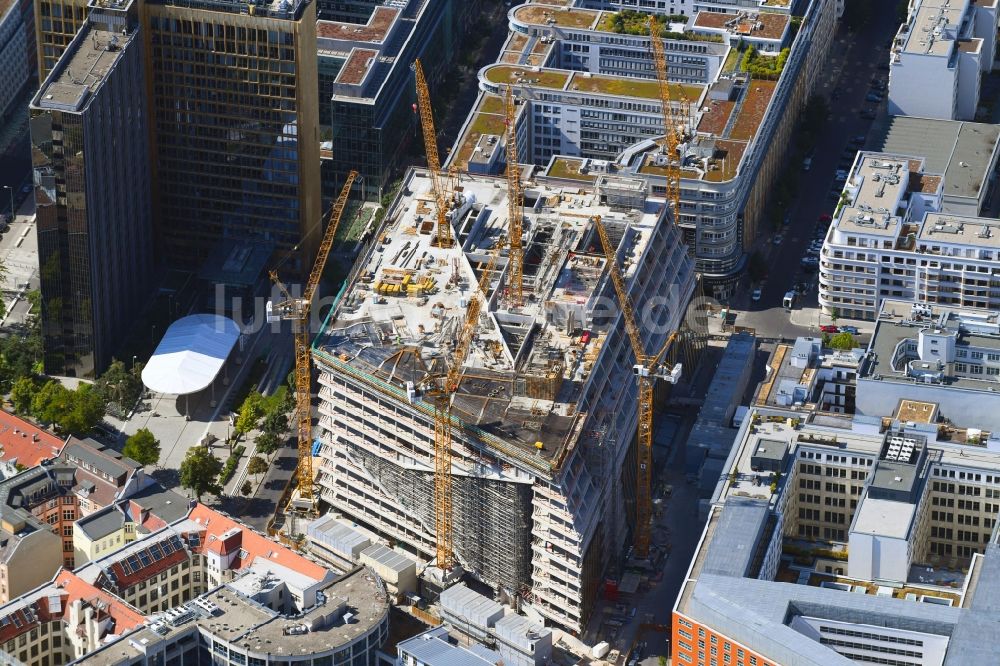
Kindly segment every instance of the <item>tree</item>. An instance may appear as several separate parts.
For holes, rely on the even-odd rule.
[[[97,390],[107,404],[119,415],[125,414],[139,399],[142,393],[142,387],[141,376],[142,364],[137,364],[131,369],[127,369],[122,361],[113,359],[108,368],[95,383]]]
[[[831,337],[829,344],[830,347],[837,350],[848,350],[852,349],[856,346],[854,338],[852,334],[845,332],[841,332]]]
[[[280,446],[281,441],[278,435],[273,432],[267,431],[263,431],[260,436],[256,438],[256,448],[257,452],[269,456],[276,452]]]
[[[240,408],[234,427],[237,437],[244,435],[254,428],[264,413],[263,401],[263,397],[258,391],[251,391],[244,400]]]
[[[839,313],[840,315],[839,309],[835,307],[831,309],[830,316],[831,321],[834,323],[839,319]]]
[[[217,481],[219,474],[223,467],[223,463],[210,452],[208,448],[201,446],[195,446],[188,450],[180,466],[180,481],[182,486],[193,491],[199,502],[205,493],[219,494],[223,490]]]
[[[40,420],[46,423],[55,423],[62,413],[68,412],[72,393],[59,382],[54,380],[48,380],[33,397],[31,403],[31,413]]]
[[[240,494],[247,498],[252,492],[252,488],[249,480],[245,480],[240,489]]]
[[[69,411],[59,415],[54,422],[64,431],[81,435],[89,433],[103,418],[106,413],[106,404],[92,384],[82,384],[74,391],[69,392]]]
[[[19,378],[14,382],[10,392],[10,399],[17,414],[24,415],[31,413],[31,406],[34,396],[38,393],[40,386],[37,380],[33,377],[29,376]]]
[[[123,449],[123,454],[145,466],[154,465],[158,462],[160,454],[160,443],[148,429],[142,428],[128,438]]]
[[[266,414],[261,424],[261,430],[264,432],[279,435],[287,431],[289,426],[287,416],[283,411],[277,411],[285,406],[280,404],[276,410]]]
[[[248,461],[247,468],[247,474],[258,476],[267,472],[269,466],[265,460],[259,456],[254,456]]]

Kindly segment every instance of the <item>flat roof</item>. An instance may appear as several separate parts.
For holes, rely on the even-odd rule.
[[[880,499],[875,499],[865,496],[857,508],[851,531],[856,532],[900,539],[906,538],[916,511],[916,505],[911,503]]]
[[[904,53],[941,56],[947,56],[951,54],[963,17],[963,5],[951,6],[949,0],[922,0],[912,17],[904,40],[903,49]]]
[[[149,361],[142,370],[142,380],[145,386],[154,392],[181,395],[194,393],[208,387],[221,369],[240,336],[240,329],[233,320],[221,315],[207,314],[196,314],[179,319],[170,325]]]
[[[49,75],[34,99],[33,105],[39,108],[79,112],[86,106],[91,95],[95,94],[133,39],[135,32],[125,34],[99,29],[87,22],[80,31],[60,60],[58,65]]]
[[[850,195],[850,203],[843,207],[836,221],[836,228],[841,232],[892,237],[897,237],[901,221],[896,211],[907,189],[910,172],[908,160],[885,155],[864,154],[856,165],[844,188]]]
[[[701,11],[695,16],[693,26],[699,28],[720,29],[740,38],[775,40],[781,40],[785,34],[790,23],[790,15],[783,13],[755,12],[741,12],[737,14]]]
[[[904,423],[910,422],[917,423],[934,423],[936,420],[938,405],[934,403],[920,401],[907,399],[902,399],[896,412],[895,418]]]
[[[913,382],[906,372],[906,363],[917,359],[913,356],[906,356],[900,365],[894,366],[892,360],[900,343],[906,340],[917,340],[920,330],[933,327],[952,332],[957,336],[956,344],[959,348],[969,346],[1000,351],[1000,335],[988,331],[1000,331],[1000,323],[996,311],[969,307],[952,307],[936,304],[929,305],[931,314],[927,316],[914,314],[912,302],[899,299],[884,299],[877,318],[875,328],[859,378],[875,381]],[[938,386],[979,390],[985,390],[996,383],[991,376],[982,375],[982,379],[954,375],[949,368],[949,364],[944,364],[942,382]]]
[[[985,248],[1000,248],[1000,220],[988,218],[947,214],[933,212],[927,214],[919,226],[917,240],[932,243],[962,244]]]
[[[722,508],[714,539],[708,544],[702,571],[707,574],[715,574],[737,576],[749,576],[757,551],[757,544],[765,529],[768,518],[771,514],[768,501],[738,497],[732,497],[727,499]]]
[[[512,16],[519,21],[533,25],[552,25],[560,27],[587,29],[592,29],[603,12],[567,7],[558,7],[547,4],[526,4],[515,8],[512,12]]]
[[[1000,143],[1000,126],[990,124],[900,116],[891,116],[873,138],[871,144],[879,152],[900,155],[920,156],[925,160],[925,173],[944,175],[944,194],[953,197],[978,199],[985,196],[986,190],[985,184]]]
[[[316,25],[317,38],[339,40],[351,42],[367,42],[377,44],[381,44],[389,33],[399,15],[399,10],[395,8],[386,6],[378,6],[374,10],[367,23],[365,24],[319,20]]]

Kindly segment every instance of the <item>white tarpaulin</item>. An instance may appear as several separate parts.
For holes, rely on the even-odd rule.
[[[183,395],[197,392],[209,386],[220,370],[240,335],[240,329],[234,321],[224,316],[211,314],[196,314],[179,319],[169,327],[150,360],[142,370],[142,380],[145,386],[152,391],[160,393]]]

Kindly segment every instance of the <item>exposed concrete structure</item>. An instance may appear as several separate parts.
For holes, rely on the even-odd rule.
[[[320,439],[318,480],[323,500],[337,512],[428,562],[435,554],[433,487],[434,407],[421,393],[422,381],[442,367],[491,252],[501,252],[453,407],[454,546],[459,564],[509,599],[518,594],[529,616],[578,630],[585,624],[602,573],[631,530],[635,469],[629,458],[636,421],[632,352],[620,319],[604,256],[590,218],[600,214],[617,252],[649,348],[657,348],[679,324],[694,287],[694,270],[662,200],[647,198],[641,189],[626,209],[607,206],[607,188],[566,187],[538,178],[525,189],[524,306],[512,309],[506,295],[507,259],[503,251],[508,224],[505,180],[491,177],[463,177],[459,183],[460,201],[450,215],[459,247],[443,250],[432,243],[433,205],[427,173],[411,170],[372,247],[361,257],[315,345],[314,358],[320,372]]]

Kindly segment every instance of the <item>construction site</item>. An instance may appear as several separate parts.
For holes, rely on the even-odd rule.
[[[585,624],[606,567],[625,558],[633,540],[649,530],[635,524],[649,495],[641,477],[650,471],[634,433],[642,419],[637,391],[651,390],[657,376],[676,382],[680,343],[669,351],[695,287],[695,274],[666,200],[649,198],[643,182],[609,177],[596,185],[570,186],[555,181],[510,179],[410,170],[367,251],[358,260],[311,350],[320,374],[320,432],[315,465],[317,493],[322,505],[413,555],[427,566],[424,575],[443,587],[464,573],[491,587],[498,598],[539,621],[579,632]],[[663,350],[653,359],[635,353],[638,345]],[[439,207],[439,181],[444,181],[448,200]],[[510,206],[510,191],[524,204]]]

